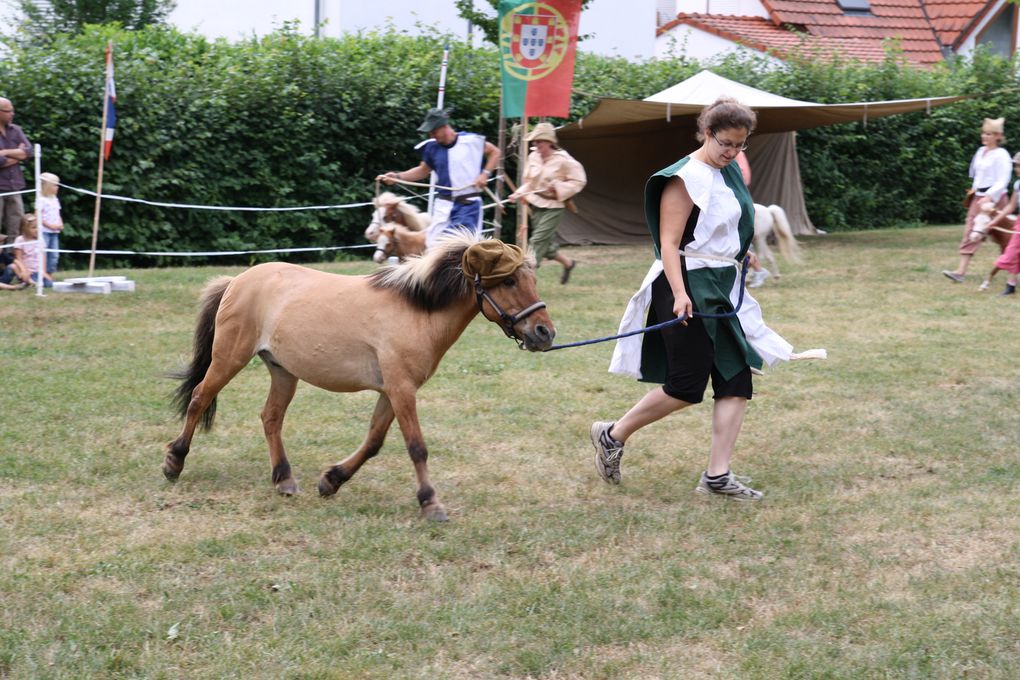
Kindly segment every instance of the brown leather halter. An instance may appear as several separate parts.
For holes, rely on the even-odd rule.
[[[524,320],[533,313],[546,308],[546,304],[541,299],[513,315],[507,313],[491,296],[481,282],[481,275],[476,273],[474,279],[475,292],[479,310],[484,316],[483,303],[487,301],[499,317],[498,324],[507,337],[516,341],[520,349],[525,349],[525,340],[518,335],[514,326]]]

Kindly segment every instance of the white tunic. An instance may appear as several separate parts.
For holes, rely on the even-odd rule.
[[[993,201],[997,202],[1007,189],[1012,175],[1012,167],[1011,158],[1007,150],[1000,147],[990,150],[983,146],[977,150],[971,162],[970,175],[973,179],[972,188],[977,189],[987,188],[986,192],[979,192],[979,195],[986,195]]]
[[[735,230],[726,226],[726,221],[739,219],[740,209],[731,189],[727,187],[720,171],[692,158],[677,173],[684,183],[688,193],[700,212],[694,232],[695,240],[687,246],[687,253],[696,252],[724,258],[733,258],[739,251],[739,239]],[[793,346],[763,323],[761,307],[745,289],[742,305],[736,314],[747,341],[768,366],[791,358]],[[643,329],[652,297],[651,286],[664,269],[661,260],[656,258],[652,264],[639,289],[632,297],[625,311],[619,327],[620,334]],[[641,379],[642,335],[638,334],[618,340],[608,371]],[[714,259],[701,259],[688,254],[686,262],[688,270],[704,267],[734,266],[730,263]],[[739,275],[730,294],[731,303],[736,306],[742,284]]]

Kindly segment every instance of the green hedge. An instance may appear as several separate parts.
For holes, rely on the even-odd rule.
[[[176,203],[278,207],[362,202],[373,196],[373,178],[379,171],[407,168],[418,161],[411,148],[421,137],[414,129],[435,96],[443,44],[453,47],[445,100],[456,107],[455,124],[496,138],[499,89],[496,52],[490,48],[471,49],[449,36],[414,37],[392,31],[316,41],[287,28],[261,39],[229,43],[161,27],[129,32],[112,27],[91,27],[79,36],[57,38],[51,45],[13,47],[0,61],[4,94],[16,103],[17,121],[44,150],[43,167],[75,186],[94,189],[103,83],[103,53],[107,40],[114,41],[119,121],[112,157],[106,166],[103,192]],[[808,210],[819,227],[834,230],[960,220],[959,198],[968,183],[967,168],[983,116],[1003,116],[1020,124],[1020,104],[1014,91],[922,113],[805,131],[798,138]],[[112,201],[103,202],[101,248],[190,251],[360,244],[369,209],[281,213],[252,213],[174,210]],[[825,102],[872,100],[1003,90],[1017,87],[1016,65],[985,54],[932,70],[907,69],[893,52],[885,63],[872,66],[804,61],[778,71],[755,58],[731,58],[712,65],[717,73],[790,97]],[[687,59],[634,62],[580,53],[577,60],[572,117],[587,113],[600,95],[642,98],[697,72],[703,65]],[[89,247],[94,200],[65,191],[62,195],[66,223],[65,248]],[[182,261],[150,259],[123,264],[162,264]]]

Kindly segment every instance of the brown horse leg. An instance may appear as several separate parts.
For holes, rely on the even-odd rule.
[[[380,394],[371,421],[369,431],[364,441],[357,451],[344,460],[326,469],[322,474],[318,483],[319,496],[328,497],[336,493],[341,485],[348,481],[368,459],[375,456],[381,448],[394,418],[394,413],[390,401],[384,394]]]
[[[196,429],[202,416],[218,394],[236,375],[247,364],[247,360],[230,362],[227,368],[222,367],[223,362],[214,358],[203,379],[192,392],[192,397],[188,405],[183,429],[178,438],[168,444],[162,469],[165,477],[174,482],[180,475]]]
[[[286,455],[282,437],[282,426],[286,411],[295,394],[298,379],[274,361],[271,356],[263,355],[263,359],[268,367],[271,377],[270,391],[261,414],[265,436],[268,442],[272,472],[272,480],[276,489],[281,494],[290,496],[298,493],[298,485],[292,474],[292,470]]]
[[[448,517],[445,509],[438,499],[429,480],[427,465],[428,454],[420,428],[416,410],[415,391],[411,389],[397,389],[390,392],[390,399],[393,404],[397,420],[404,437],[407,449],[414,466],[418,484],[417,496],[420,506],[420,517],[434,521],[447,521]]]

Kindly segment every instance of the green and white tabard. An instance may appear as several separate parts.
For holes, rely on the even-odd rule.
[[[694,204],[694,208],[686,226],[683,243],[684,251],[741,260],[746,254],[754,233],[754,212],[753,203],[735,162],[717,170],[689,156],[653,175],[647,182],[645,192],[645,212],[656,258],[641,287],[629,305],[620,326],[621,332],[642,327],[644,310],[650,309],[651,284],[661,272],[660,206],[662,193],[668,181],[676,175],[681,178]],[[719,314],[733,311],[739,284],[739,272],[729,263],[688,256],[685,261],[687,291],[696,312]],[[761,369],[764,360],[749,343],[738,317],[733,316],[723,319],[701,319],[714,346],[716,367],[725,379],[731,378],[746,367]],[[666,357],[661,333],[652,332],[619,340],[610,368],[611,372],[632,375],[646,382],[664,383],[666,375]],[[650,325],[669,320],[658,318],[651,309],[646,321]],[[754,304],[759,320],[761,310]]]

